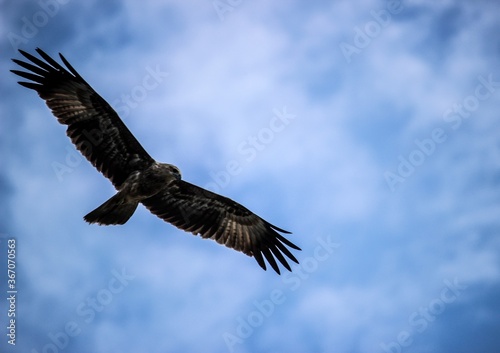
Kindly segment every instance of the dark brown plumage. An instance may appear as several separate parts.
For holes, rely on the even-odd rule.
[[[271,224],[233,200],[209,191],[182,180],[179,169],[173,165],[156,162],[144,149],[112,108],[78,73],[60,53],[60,58],[67,68],[63,67],[39,48],[35,49],[44,61],[21,50],[20,53],[32,63],[14,59],[13,61],[28,71],[10,70],[30,82],[19,82],[22,86],[35,90],[46,103],[61,124],[67,125],[67,134],[80,152],[91,162],[93,166],[112,182],[119,192],[83,218],[88,222],[102,224],[124,224],[131,217],[140,202],[155,215],[181,229],[206,238],[214,239],[219,243],[253,257],[265,271],[266,267],[265,259],[279,275],[280,271],[276,259],[287,269],[291,270],[286,258],[299,263],[287,247],[300,251],[301,249],[277,232],[290,233]]]

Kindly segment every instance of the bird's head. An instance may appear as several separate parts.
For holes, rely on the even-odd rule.
[[[169,164],[164,164],[164,165],[175,178],[176,180],[180,180],[181,178],[181,174],[180,170],[176,166]]]
[[[181,173],[179,169],[175,166],[170,164],[156,162],[148,169],[148,173],[153,177],[159,182],[165,182],[169,183],[173,181],[181,179]]]

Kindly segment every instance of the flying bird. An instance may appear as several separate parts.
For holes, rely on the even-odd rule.
[[[281,273],[276,259],[290,272],[291,268],[285,256],[294,262],[299,263],[289,249],[302,250],[279,233],[290,233],[266,221],[235,201],[182,180],[180,170],[174,165],[156,162],[145,150],[113,109],[80,75],[60,53],[59,55],[66,68],[61,65],[39,48],[35,49],[42,59],[34,56],[22,50],[18,51],[30,62],[12,59],[17,64],[28,71],[10,70],[15,74],[30,81],[17,83],[25,87],[36,91],[45,102],[60,123],[67,126],[66,133],[76,147],[117,189],[117,193],[97,208],[83,217],[89,224],[110,225],[125,224],[135,211],[139,203],[143,204],[150,212],[180,229],[210,239],[254,258],[261,267],[266,270],[264,258],[279,275]]]

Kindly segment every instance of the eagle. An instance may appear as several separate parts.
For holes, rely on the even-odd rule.
[[[118,192],[94,210],[83,217],[86,223],[104,225],[121,225],[127,223],[140,202],[153,214],[182,230],[214,240],[221,244],[254,258],[260,267],[266,271],[266,260],[278,275],[280,271],[277,261],[289,271],[292,271],[285,256],[294,262],[299,263],[289,249],[302,250],[282,235],[291,233],[268,222],[237,202],[183,180],[179,169],[175,165],[158,162],[150,156],[126,126],[115,111],[82,77],[63,56],[59,54],[65,68],[41,49],[36,48],[41,59],[22,50],[18,50],[28,61],[12,59],[14,63],[29,71],[10,70],[15,74],[30,82],[20,81],[19,84],[38,93],[60,123],[67,126],[66,133],[76,147],[99,172],[109,179]]]

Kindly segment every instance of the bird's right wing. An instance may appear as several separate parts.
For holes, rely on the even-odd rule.
[[[78,73],[60,53],[60,57],[67,69],[62,66],[40,49],[36,48],[38,53],[45,61],[19,49],[19,52],[32,63],[14,59],[13,61],[30,72],[10,70],[16,74],[32,82],[19,82],[22,86],[35,90],[46,103],[61,124],[67,125],[67,134],[80,152],[102,173],[118,188],[132,172],[147,169],[154,161],[128,129],[115,111]]]
[[[265,258],[276,272],[280,273],[276,260],[280,262],[286,269],[291,270],[285,256],[297,263],[299,263],[286,246],[296,250],[301,249],[277,232],[290,233],[267,222],[243,206],[230,199],[181,180],[177,180],[171,183],[157,194],[141,202],[155,215],[181,229],[206,238],[210,238],[228,247],[244,253],[249,256],[253,256],[261,267],[266,271]]]

